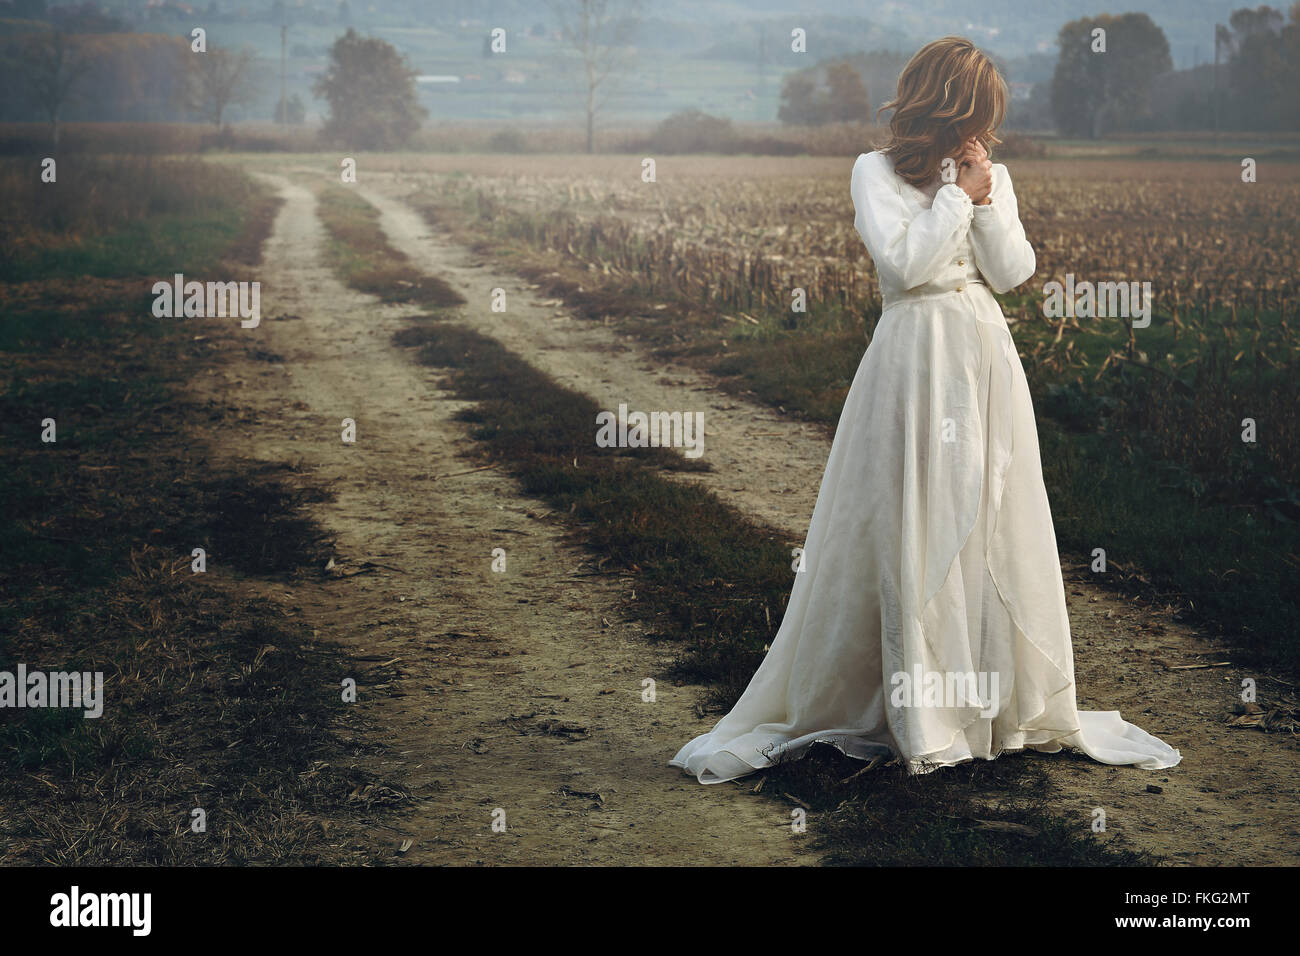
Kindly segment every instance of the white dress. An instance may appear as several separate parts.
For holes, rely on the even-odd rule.
[[[885,308],[845,400],[807,535],[803,571],[796,573],[786,614],[765,658],[735,707],[709,732],[687,743],[670,762],[706,783],[720,783],[802,755],[813,742],[831,743],[849,756],[897,755],[914,773],[1027,748],[1051,753],[1069,747],[1104,763],[1158,769],[1177,765],[1181,753],[1111,711],[1078,712],[1065,594],[1026,377],[1001,309],[990,291],[1006,292],[1034,275],[1036,259],[1019,220],[1016,198],[1005,165],[993,165],[991,204],[977,207],[957,184],[919,190],[897,177],[887,156],[874,152],[858,156],[850,182],[857,227],[877,270]]]

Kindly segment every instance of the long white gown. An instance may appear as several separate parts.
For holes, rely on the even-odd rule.
[[[803,754],[813,742],[827,743],[856,758],[892,753],[914,773],[1028,748],[1048,752],[1073,748],[1103,763],[1161,769],[1178,764],[1180,752],[1110,711],[1078,712],[1069,625],[1055,535],[1042,475],[1035,421],[1025,374],[1000,307],[990,291],[1006,292],[1034,275],[1036,259],[1019,220],[1016,198],[1005,165],[994,164],[991,204],[977,207],[955,183],[919,190],[897,177],[887,156],[874,151],[857,157],[850,183],[857,228],[877,269],[885,308],[846,398],[806,538],[804,570],[796,574],[785,616],[762,664],[736,705],[711,731],[688,742],[670,762],[706,783],[719,783]],[[904,689],[959,688],[965,678],[976,695],[906,694]]]

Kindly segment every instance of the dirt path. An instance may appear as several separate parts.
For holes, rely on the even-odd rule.
[[[452,416],[463,406],[434,385],[436,376],[390,343],[413,309],[389,306],[343,287],[319,258],[323,234],[310,191],[273,177],[286,200],[264,254],[261,328],[226,335],[233,348],[282,356],[284,363],[242,359],[197,388],[247,409],[242,434],[219,436],[216,444],[232,455],[270,462],[301,461],[305,473],[338,493],[334,502],[315,506],[317,517],[338,538],[337,569],[356,576],[267,590],[266,597],[317,622],[320,638],[338,641],[373,667],[358,677],[361,700],[389,752],[369,769],[412,790],[418,805],[390,837],[395,850],[404,837],[415,841],[403,859],[412,863],[756,865],[817,862],[790,828],[785,806],[736,786],[701,788],[666,762],[699,727],[693,709],[701,689],[662,680],[671,650],[657,650],[617,615],[625,583],[584,570],[585,552],[563,540],[563,528],[495,471],[476,471],[456,452],[473,444]],[[356,444],[341,441],[342,419],[356,420]],[[490,571],[493,548],[506,551],[506,573]],[[644,678],[657,681],[657,701],[642,702]],[[493,832],[493,811],[505,811],[505,832]]]
[[[420,214],[382,189],[365,187],[358,192],[381,211],[381,225],[393,245],[409,255],[420,269],[447,268],[446,277],[466,297],[473,328],[492,336],[561,383],[591,396],[604,408],[616,411],[620,402],[632,410],[705,411],[704,459],[713,467],[705,482],[749,515],[790,533],[792,545],[801,544],[820,482],[828,445],[823,428],[811,423],[795,421],[774,409],[719,394],[708,379],[688,367],[665,367],[648,358],[635,339],[573,317],[567,309],[535,293],[528,281],[495,272],[491,264],[457,246],[430,242],[430,229]],[[494,287],[507,289],[508,311],[493,313],[488,307]],[[780,448],[780,454],[753,454],[764,447]],[[376,172],[368,180],[383,178]]]
[[[1088,827],[1095,806],[1107,812],[1107,833],[1179,862],[1199,865],[1292,864],[1300,860],[1297,819],[1300,743],[1292,737],[1224,726],[1245,677],[1257,678],[1261,705],[1273,705],[1288,687],[1236,666],[1175,672],[1163,666],[1226,660],[1203,633],[1175,622],[1169,613],[1123,600],[1093,584],[1086,570],[1067,560],[1066,587],[1073,629],[1081,708],[1118,711],[1183,751],[1182,765],[1159,773],[1104,766],[1066,755],[1036,758],[1053,761],[1052,776],[1062,793],[1060,806]],[[803,542],[830,444],[824,430],[717,391],[706,377],[689,368],[653,365],[631,339],[577,318],[539,295],[527,281],[498,268],[435,231],[401,198],[410,187],[374,173],[360,193],[381,211],[381,224],[393,245],[409,255],[418,268],[446,279],[467,298],[466,321],[561,382],[589,394],[608,409],[624,401],[631,409],[705,411],[704,457],[714,468],[694,477],[735,506],[788,533],[792,546]],[[506,289],[509,311],[495,314],[488,308],[492,288]]]

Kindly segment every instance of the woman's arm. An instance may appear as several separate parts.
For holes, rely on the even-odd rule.
[[[889,161],[878,154],[863,154],[856,162],[852,173],[851,193],[855,208],[855,225],[880,273],[891,277],[906,289],[917,287],[937,277],[955,254],[971,224],[974,208],[969,195],[954,183],[945,184],[938,191],[930,209],[912,214],[899,192]]]
[[[993,167],[993,184],[988,205],[974,205],[971,238],[976,265],[993,291],[1000,293],[1010,291],[1033,275],[1036,268],[1036,258],[1032,247],[1028,242],[1018,215],[1018,206],[1008,171],[1004,165],[996,163]]]

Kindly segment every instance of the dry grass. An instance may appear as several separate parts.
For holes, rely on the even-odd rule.
[[[227,588],[196,583],[187,555],[145,544],[130,552],[112,585],[82,592],[83,605],[51,630],[50,605],[66,595],[59,586],[30,593],[35,613],[16,621],[16,635],[6,657],[50,668],[71,660],[79,670],[105,672],[105,716],[92,720],[61,712],[9,712],[0,722],[5,754],[4,812],[0,812],[0,863],[76,865],[188,865],[365,863],[375,855],[356,846],[375,819],[359,796],[374,779],[349,765],[356,750],[337,735],[361,729],[338,698],[340,662],[336,648],[315,644],[300,622],[288,620],[264,601],[234,599]],[[190,832],[193,809],[207,813],[207,833]]]
[[[190,159],[120,156],[61,161],[56,182],[42,183],[34,160],[0,160],[0,187],[5,199],[0,223],[0,278],[11,282],[90,275],[106,278],[137,274],[164,275],[169,258],[185,255],[185,267],[196,272],[215,264],[202,253],[214,245],[205,232],[215,232],[223,251],[245,234],[238,210],[254,207],[251,181],[236,171]]]
[[[240,416],[240,409],[187,402],[183,383],[227,359],[228,353],[174,321],[153,319],[139,278],[0,283],[4,362],[0,383],[0,428],[7,450],[0,491],[7,507],[0,517],[0,669],[103,671],[105,678],[103,717],[57,709],[0,711],[0,864],[109,864],[372,863],[380,859],[374,827],[384,813],[410,798],[357,768],[362,719],[341,701],[340,679],[379,682],[334,646],[316,641],[308,623],[265,597],[267,582],[317,573],[329,542],[304,509],[323,494],[292,467],[215,466],[204,433]],[[277,204],[256,192],[229,192],[237,224],[236,237],[206,236],[229,269],[255,266]],[[58,420],[58,443],[44,445],[35,426],[47,415]],[[202,546],[210,563],[207,575],[192,574],[190,551]],[[208,813],[205,834],[189,829],[196,807]],[[195,180],[217,190],[231,172]]]
[[[519,157],[475,162],[472,172],[446,158],[390,160],[406,178],[428,169],[424,202],[445,212],[459,210],[490,237],[565,252],[586,268],[649,295],[669,295],[720,310],[749,309],[789,313],[790,289],[802,287],[815,306],[849,308],[860,315],[879,310],[880,299],[874,273],[854,227],[846,190],[852,160],[671,158],[659,161],[656,184],[641,183],[639,161],[626,157]],[[1300,164],[1269,167],[1267,183],[1241,184],[1236,164],[1124,160],[1085,164],[1027,160],[1012,164],[1022,218],[1035,243],[1039,271],[1029,286],[1070,273],[1081,279],[1148,279],[1155,287],[1156,309],[1182,317],[1236,307],[1296,314],[1300,285],[1289,248],[1300,222]]]

